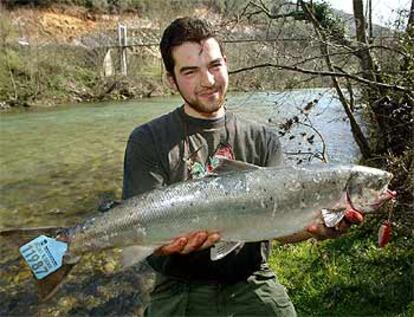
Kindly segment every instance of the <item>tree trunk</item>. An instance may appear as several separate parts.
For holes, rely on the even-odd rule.
[[[373,39],[373,29],[372,12],[372,0],[368,0],[367,4],[367,8],[368,14],[367,13],[368,18],[369,34],[369,43],[370,41],[370,44]]]
[[[411,4],[411,8],[409,14],[409,19],[407,25],[406,31],[409,35],[410,36],[414,36],[414,0],[412,0]]]
[[[363,71],[363,77],[370,80],[375,81],[379,81],[375,73],[378,68],[374,60],[368,47],[369,44],[366,32],[366,23],[364,15],[363,0],[353,0],[353,4],[354,16],[356,28],[356,34],[357,40],[361,49],[356,54],[360,60],[361,67]]]
[[[351,131],[364,159],[371,159],[371,150],[368,142],[363,133],[361,128],[357,122],[350,108],[350,106],[340,86],[338,78],[332,75],[331,79],[336,91],[339,98],[343,106],[345,112],[347,116],[350,121]],[[315,31],[319,38],[320,42],[320,49],[322,54],[325,58],[325,61],[329,71],[334,72],[334,66],[332,63],[329,51],[328,41],[326,36],[312,12],[311,6],[307,4],[303,1],[300,1],[302,9],[309,18],[314,27]]]
[[[362,77],[375,82],[383,82],[380,75],[379,68],[372,55],[370,50],[366,32],[366,27],[367,27],[364,14],[363,0],[353,0],[353,9],[356,28],[356,35],[359,47],[361,48],[355,55],[358,57],[362,71]],[[375,148],[374,152],[378,154],[385,152],[389,144],[389,137],[386,132],[388,129],[387,114],[385,113],[387,109],[384,108],[384,102],[389,99],[387,97],[388,90],[370,87],[365,87],[362,91],[366,102],[371,110],[374,118],[377,124],[377,131],[375,141]]]

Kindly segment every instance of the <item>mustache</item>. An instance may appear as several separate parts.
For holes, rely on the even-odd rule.
[[[197,91],[197,95],[198,93],[199,95],[212,93],[219,92],[219,89],[216,87],[211,87],[213,88],[204,89]]]

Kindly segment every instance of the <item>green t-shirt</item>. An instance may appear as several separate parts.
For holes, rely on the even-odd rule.
[[[124,168],[123,200],[161,186],[166,186],[192,178],[201,177],[214,163],[214,155],[218,154],[260,166],[274,166],[282,164],[282,156],[280,143],[276,131],[265,126],[242,119],[227,111],[225,117],[213,120],[206,120],[190,117],[184,113],[183,107],[179,107],[173,111],[136,128],[130,135],[125,155]],[[149,256],[148,263],[157,271],[170,277],[204,281],[236,282],[246,278],[256,271],[270,272],[265,264],[269,253],[269,241],[247,243],[240,249],[232,252],[221,260],[211,261],[209,249],[185,255],[176,254],[169,256]]]

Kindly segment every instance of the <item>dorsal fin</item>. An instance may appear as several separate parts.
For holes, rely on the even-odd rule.
[[[224,157],[218,156],[214,157],[219,160],[218,161],[218,165],[211,171],[211,174],[215,174],[217,175],[225,173],[236,172],[246,171],[251,170],[256,170],[261,168],[259,166],[244,162],[235,160],[230,160]]]

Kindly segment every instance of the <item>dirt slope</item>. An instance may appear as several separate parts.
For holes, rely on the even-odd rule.
[[[149,20],[140,18],[137,14],[133,14],[129,13],[120,15],[116,14],[94,14],[83,8],[69,7],[61,7],[59,8],[38,9],[26,8],[21,8],[5,13],[9,15],[12,22],[18,31],[17,37],[32,44],[40,44],[53,42],[58,43],[71,43],[75,40],[85,35],[105,30],[115,30],[119,22],[131,28],[146,28],[155,26]]]

